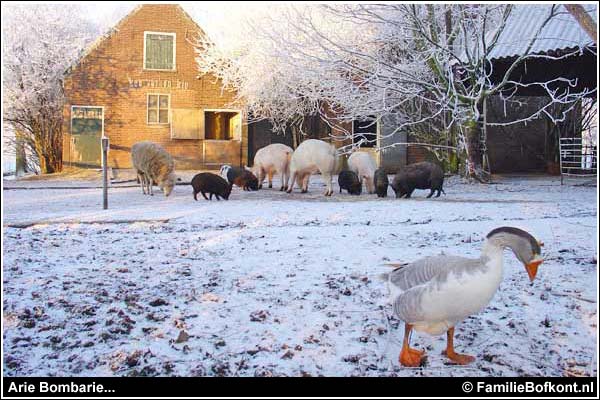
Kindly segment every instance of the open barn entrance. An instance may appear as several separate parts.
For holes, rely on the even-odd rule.
[[[248,166],[252,166],[255,154],[259,149],[274,143],[281,143],[293,147],[293,140],[291,134],[286,133],[285,135],[280,133],[273,132],[273,126],[268,120],[262,120],[261,121],[253,122],[248,125]]]

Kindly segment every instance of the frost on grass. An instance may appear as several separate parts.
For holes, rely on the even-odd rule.
[[[450,179],[445,197],[428,201],[420,191],[412,201],[335,194],[332,199],[323,199],[321,183],[315,178],[307,195],[281,193],[275,190],[244,193],[235,189],[229,202],[193,202],[190,188],[178,185],[170,198],[142,196],[137,187],[112,190],[110,212],[103,213],[92,200],[99,191],[41,190],[34,203],[27,190],[5,191],[5,221],[16,222],[37,218],[54,222],[4,230],[3,335],[5,375],[168,376],[432,376],[436,375],[529,376],[595,375],[596,311],[596,188],[562,187],[544,180],[520,181],[488,186],[464,185]],[[457,326],[456,350],[477,356],[477,361],[467,367],[452,366],[440,354],[446,338],[414,334],[412,344],[430,354],[424,369],[401,368],[397,362],[403,325],[392,316],[384,284],[376,279],[385,262],[406,261],[441,252],[477,256],[486,232],[503,224],[523,227],[545,242],[545,261],[535,282],[531,287],[520,263],[511,255],[505,254],[505,280],[488,308]],[[170,222],[110,223],[111,219],[120,217],[165,219]],[[64,218],[88,223],[59,223]]]

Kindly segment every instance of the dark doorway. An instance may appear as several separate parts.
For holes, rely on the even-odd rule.
[[[279,134],[273,132],[271,123],[266,120],[255,122],[253,122],[248,125],[248,166],[252,166],[255,154],[259,149],[274,143],[281,143],[293,147],[293,140],[291,134]]]
[[[353,144],[360,143],[360,148],[372,148],[376,147],[377,139],[377,125],[376,118],[374,116],[364,119],[357,119],[353,121]]]

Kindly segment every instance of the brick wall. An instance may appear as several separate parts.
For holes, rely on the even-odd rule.
[[[245,115],[243,119],[241,141],[221,141],[178,139],[170,139],[170,125],[147,125],[147,93],[170,94],[170,108],[229,109],[234,94],[222,91],[220,85],[213,76],[203,76],[199,80],[194,47],[187,41],[195,39],[201,30],[178,5],[151,4],[141,6],[122,20],[111,35],[98,41],[96,46],[73,69],[65,80],[64,87],[67,100],[63,110],[65,116],[63,159],[67,165],[71,160],[71,145],[70,126],[72,105],[104,106],[104,132],[110,139],[109,165],[115,168],[131,168],[130,149],[134,143],[144,140],[151,140],[164,146],[176,159],[176,168],[186,168],[198,169],[206,166],[204,162],[212,163],[247,164],[247,128]],[[143,69],[144,31],[152,31],[176,33],[176,71],[151,71]]]

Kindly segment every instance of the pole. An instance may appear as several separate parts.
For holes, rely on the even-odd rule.
[[[101,141],[102,145],[102,168],[103,190],[103,209],[108,209],[108,173],[107,156],[109,145],[109,141],[108,137],[102,137]]]

